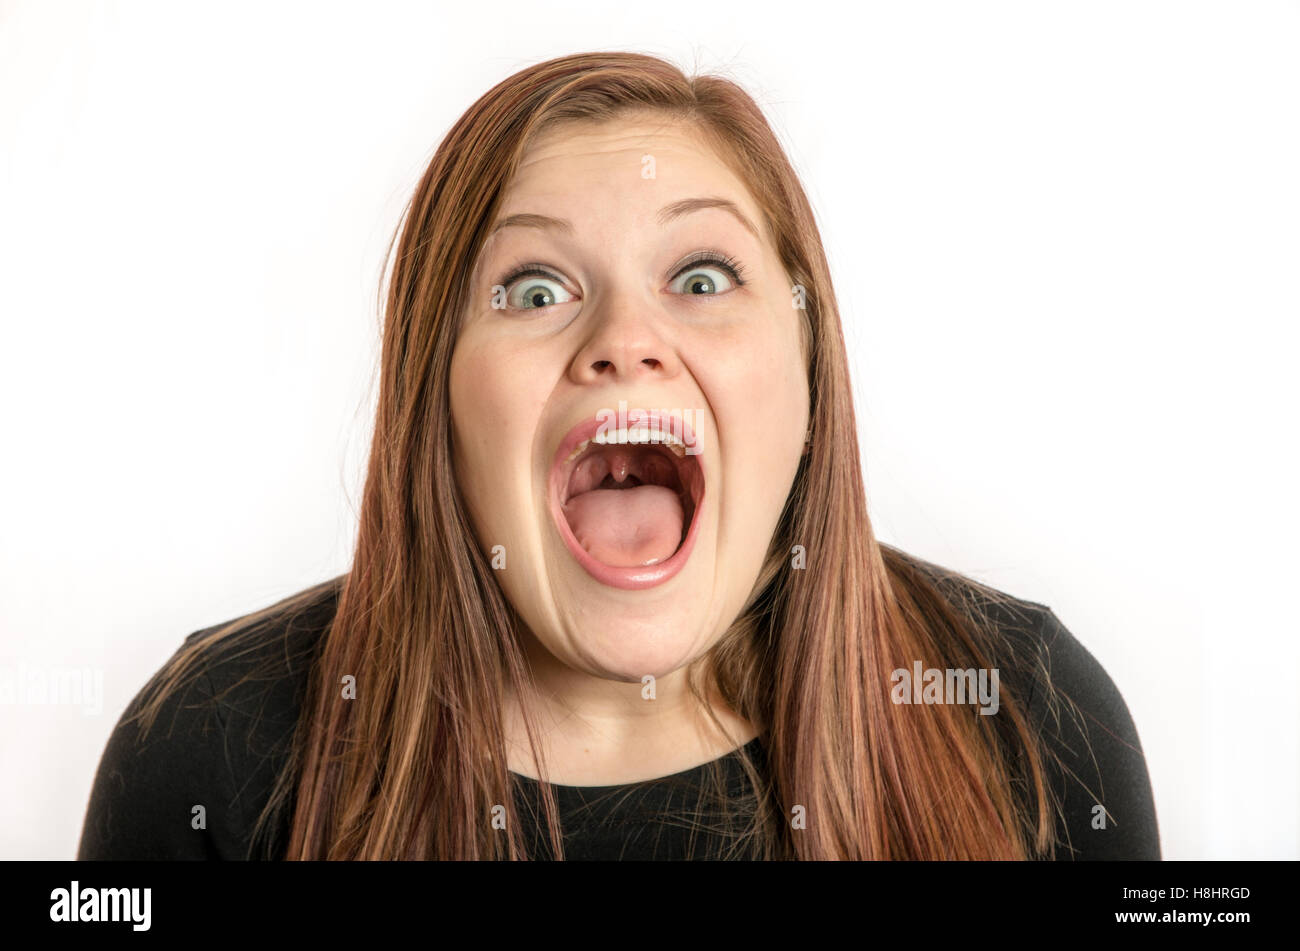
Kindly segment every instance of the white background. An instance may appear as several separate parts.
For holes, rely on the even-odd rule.
[[[1148,757],[1166,858],[1300,856],[1297,577],[1296,328],[1300,304],[1300,9],[1295,2],[917,2],[850,4],[602,3],[0,3],[0,669],[89,667],[103,672],[102,712],[27,702],[0,706],[0,858],[72,858],[98,757],[123,707],[188,633],[250,611],[347,569],[371,421],[382,258],[403,206],[444,131],[489,87],[524,66],[572,51],[625,48],[662,55],[691,71],[725,70],[762,103],[802,177],[823,228],[851,353],[870,510],[879,538],[1051,607],[1108,670],[1129,703]]]

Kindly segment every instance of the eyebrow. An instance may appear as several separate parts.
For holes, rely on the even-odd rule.
[[[684,199],[671,203],[660,210],[657,217],[660,224],[664,225],[674,220],[697,211],[713,208],[723,210],[731,214],[752,234],[761,240],[758,231],[733,200],[717,197],[701,197]],[[533,213],[517,213],[504,218],[493,227],[492,234],[511,226],[528,227],[559,230],[571,236],[574,232],[573,224],[565,219]]]

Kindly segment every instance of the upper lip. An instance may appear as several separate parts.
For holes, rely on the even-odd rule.
[[[566,500],[565,495],[577,458],[571,458],[581,444],[593,438],[602,429],[618,428],[597,414],[591,414],[572,428],[561,441],[552,460],[550,494],[556,505],[562,506]],[[698,447],[697,438],[692,428],[679,413],[666,414],[650,410],[635,417],[629,411],[627,423],[629,429],[639,426],[662,432],[681,433],[683,442],[689,447]],[[697,448],[693,454],[699,464],[699,479],[691,479],[679,462],[679,469],[683,484],[698,506],[702,493],[703,467],[702,452]]]

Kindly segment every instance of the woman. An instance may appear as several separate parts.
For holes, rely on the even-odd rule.
[[[876,542],[867,513],[844,345],[828,267],[806,195],[756,104],[734,84],[717,77],[688,78],[661,60],[628,52],[570,55],[526,69],[490,90],[451,128],[408,206],[388,293],[377,423],[351,571],[256,614],[192,635],[125,712],[100,765],[82,838],[80,857],[469,858],[579,857],[920,858],[1159,857],[1154,811],[1138,736],[1114,685],[1046,607],[1005,595]]]

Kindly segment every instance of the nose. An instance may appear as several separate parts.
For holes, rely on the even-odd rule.
[[[646,304],[627,297],[606,301],[604,312],[598,315],[591,335],[576,355],[570,369],[570,376],[574,383],[587,384],[603,381],[630,383],[651,379],[668,380],[680,373],[680,361],[674,349],[641,310]]]

